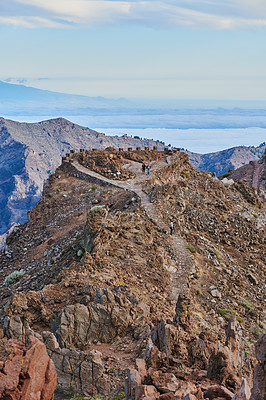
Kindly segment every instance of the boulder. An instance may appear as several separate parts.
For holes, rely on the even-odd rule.
[[[178,389],[180,385],[175,375],[172,373],[163,372],[159,370],[156,371],[151,368],[148,371],[149,379],[150,377],[151,381],[158,391],[162,394],[171,392],[175,393]]]
[[[151,385],[141,385],[137,387],[135,393],[135,400],[155,400],[159,398],[159,394],[155,387]]]
[[[141,382],[143,385],[147,376],[147,370],[146,363],[144,359],[136,359],[135,363],[135,367],[139,374],[141,378]]]
[[[192,394],[188,394],[182,399],[185,400],[197,400],[197,398]]]
[[[9,340],[7,347],[9,350],[9,356],[3,363],[0,374],[0,399],[21,400],[53,400],[57,381],[57,377],[55,367],[53,362],[48,356],[45,345],[36,338],[32,336],[29,339],[30,344],[26,349],[20,341]]]
[[[240,390],[234,395],[233,400],[249,400],[250,398],[251,392],[246,380],[247,379],[242,379],[242,384],[241,382]]]
[[[209,387],[208,387],[206,391],[204,393],[204,398],[208,398],[210,400],[216,399],[220,397],[221,398],[225,398],[223,399],[229,400],[233,399],[234,394],[229,390],[225,387],[218,385],[213,385]]]
[[[138,387],[142,385],[140,373],[135,369],[127,369],[127,378],[125,382],[125,387],[126,399],[136,399],[136,391]]]
[[[185,381],[180,381],[180,386],[178,390],[175,393],[174,399],[177,400],[183,400],[187,396],[195,396],[193,395],[197,393],[197,388],[194,383]],[[193,397],[190,398],[194,400]]]
[[[181,326],[186,327],[190,319],[190,316],[189,309],[191,301],[189,296],[184,294],[183,295],[179,295],[178,298],[175,309],[175,319],[174,317],[175,322]]]

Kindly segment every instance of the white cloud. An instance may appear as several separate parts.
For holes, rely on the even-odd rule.
[[[41,26],[62,27],[62,25],[79,24],[90,26],[99,23],[135,23],[155,28],[165,28],[182,26],[196,28],[208,28],[225,30],[236,29],[253,29],[266,27],[266,13],[265,0],[225,0],[217,2],[217,0],[163,0],[159,1],[145,0],[130,0],[126,1],[110,0],[9,0],[9,15],[0,18],[0,24],[29,27]],[[11,11],[17,9],[20,15],[11,15]],[[21,15],[23,8],[31,15]],[[10,8],[10,2],[14,6]]]
[[[20,16],[2,17],[0,15],[0,25],[4,25],[16,27],[33,28],[39,27],[60,28],[65,28],[66,26],[65,24],[57,22],[55,20],[43,18],[41,17],[28,17]]]

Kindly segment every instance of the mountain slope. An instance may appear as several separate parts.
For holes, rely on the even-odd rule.
[[[121,137],[115,136],[106,136],[93,130],[83,127],[61,118],[35,123],[21,123],[0,118],[0,213],[1,217],[0,230],[0,236],[3,235],[0,241],[0,246],[3,245],[6,235],[15,224],[25,222],[27,218],[27,213],[37,202],[41,195],[44,180],[60,165],[61,157],[72,149],[77,150],[81,148],[94,148],[103,149],[107,147],[121,148],[132,147],[157,146],[160,150],[164,146],[158,141],[135,139],[125,135]],[[263,143],[262,145],[256,148],[244,146],[209,154],[202,154],[189,153],[191,164],[199,170],[206,170],[220,174],[226,172],[231,168],[237,167],[252,160],[257,159],[266,147]]]
[[[266,149],[266,145],[265,142],[260,145],[256,147],[252,146],[240,146],[213,153],[201,154],[194,153],[187,151],[191,163],[197,170],[204,171],[215,172],[217,176],[225,173],[229,171],[229,169],[237,169],[243,165],[247,164],[251,161],[260,159]]]
[[[214,394],[207,396],[206,391],[210,388],[220,390],[219,399],[231,399],[241,383],[242,376],[251,384],[254,361],[253,344],[266,325],[263,307],[265,299],[263,276],[265,268],[265,205],[248,185],[245,189],[253,193],[256,205],[248,201],[237,185],[228,188],[218,179],[205,172],[198,172],[190,165],[186,154],[177,152],[170,156],[152,151],[148,155],[153,162],[150,175],[143,174],[141,167],[143,161],[147,162],[147,151],[119,152],[110,149],[73,154],[68,162],[64,162],[48,180],[42,198],[32,211],[28,222],[10,235],[7,248],[0,253],[0,342],[12,338],[27,341],[30,335],[35,335],[44,342],[56,366],[59,386],[89,396],[114,394],[120,392],[127,374],[133,392],[133,378],[139,386],[139,400],[144,390],[153,390],[153,399],[177,398],[183,400],[188,392],[191,399],[218,398]],[[127,166],[128,176],[135,175],[134,180],[120,179],[121,164]],[[12,282],[9,274],[17,270],[23,270],[18,280]],[[175,225],[174,235],[170,237],[168,229],[171,219]],[[134,367],[142,374],[139,379]],[[101,175],[96,172],[100,167]]]
[[[44,180],[60,165],[61,157],[72,149],[77,150],[85,147],[89,149],[94,148],[98,148],[102,149],[111,146],[116,148],[120,147],[141,146],[151,146],[158,145],[161,149],[163,145],[151,140],[144,140],[134,139],[126,136],[120,137],[109,137],[95,131],[74,124],[62,118],[30,124],[26,123],[21,123],[0,118],[0,210],[1,218],[0,235],[4,235],[14,224],[25,222],[27,217],[27,211],[33,207],[37,202],[41,195]],[[3,244],[4,236],[1,240]]]
[[[241,181],[245,182],[250,186],[256,188],[261,198],[266,202],[266,150],[264,156],[258,161],[250,161],[248,164],[237,169],[230,174],[230,179],[233,179],[236,183]]]

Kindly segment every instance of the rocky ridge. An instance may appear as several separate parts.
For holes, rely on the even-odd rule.
[[[239,190],[237,185],[228,187],[206,172],[197,172],[188,162],[188,158],[183,152],[154,154],[148,150],[132,152],[130,159],[127,152],[118,152],[110,149],[102,153],[94,152],[71,154],[48,180],[42,198],[30,214],[29,222],[10,235],[0,259],[2,336],[26,341],[30,335],[34,335],[44,342],[57,370],[59,384],[66,389],[72,386],[77,392],[88,395],[117,393],[123,389],[124,378],[128,379],[126,389],[126,398],[171,398],[175,399],[230,398],[238,391],[243,376],[252,387],[252,372],[255,361],[251,347],[265,327],[263,276],[265,272],[265,206],[256,194],[252,192],[253,202]],[[4,287],[4,280],[12,271],[23,268],[24,275],[16,282]],[[140,161],[154,158],[150,177],[142,174]],[[168,228],[171,218],[175,224],[174,238],[169,237]],[[128,170],[126,174],[117,174],[123,167]],[[106,171],[101,170],[106,159]],[[88,169],[91,157],[92,169]],[[99,171],[97,159],[101,160]]]
[[[190,163],[199,171],[204,171],[215,172],[217,176],[221,175],[228,172],[231,169],[235,170],[247,164],[251,161],[258,161],[263,155],[266,149],[266,145],[264,141],[263,143],[256,147],[252,146],[239,146],[216,152],[212,153],[203,154],[199,154],[187,151],[187,153],[189,156]]]
[[[48,177],[60,165],[62,156],[72,149],[78,150],[82,147],[89,149],[96,148],[103,149],[109,146],[117,147],[156,146],[163,148],[163,144],[150,140],[144,140],[136,139],[126,136],[120,137],[116,136],[110,137],[92,130],[72,123],[62,118],[36,123],[21,123],[0,118],[0,230],[0,248],[4,243],[8,231],[18,223],[24,223],[27,219],[27,212],[36,205],[41,196],[44,182]]]
[[[121,137],[115,136],[108,136],[90,129],[83,127],[61,118],[35,123],[22,123],[0,118],[0,241],[0,247],[4,246],[6,237],[16,225],[27,221],[27,212],[36,205],[41,196],[44,182],[48,177],[60,165],[62,157],[72,149],[77,150],[81,148],[92,149],[92,148],[103,149],[111,146],[115,148],[141,148],[157,146],[159,150],[163,150],[163,144],[158,141],[134,138],[125,135]],[[253,160],[258,160],[265,149],[265,143],[257,147],[238,147],[215,153],[202,155],[189,152],[190,161],[196,169],[214,172],[218,175],[227,171],[231,168],[236,168]]]
[[[263,156],[259,161],[250,161],[248,165],[243,166],[230,173],[229,178],[236,182],[244,182],[250,186],[255,188],[262,199],[266,202],[266,150]]]

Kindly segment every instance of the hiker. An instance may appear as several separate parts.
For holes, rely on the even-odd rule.
[[[171,152],[172,151],[172,147],[170,143],[168,146],[168,152]]]
[[[142,172],[145,173],[146,166],[144,162],[142,165]]]
[[[174,225],[172,220],[170,223],[170,235],[172,235],[174,230]]]
[[[150,171],[150,165],[147,165],[147,175],[149,175]]]

